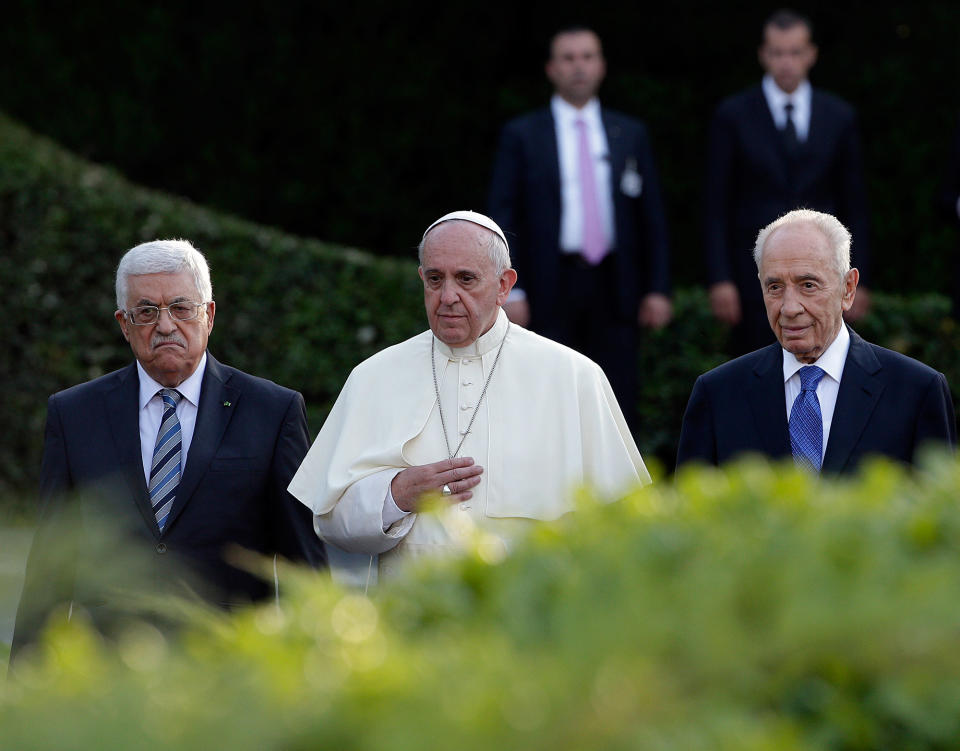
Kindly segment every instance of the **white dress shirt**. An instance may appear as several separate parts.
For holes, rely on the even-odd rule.
[[[797,135],[798,140],[802,142],[806,141],[809,133],[811,113],[812,88],[808,80],[803,80],[792,94],[788,94],[778,87],[772,76],[768,74],[762,79],[762,89],[777,128],[783,130],[786,126],[786,113],[785,106],[788,102],[793,104],[792,118]]]
[[[840,383],[850,344],[850,337],[846,326],[841,323],[839,333],[827,349],[813,364],[824,370],[825,374],[819,382],[816,391],[820,406],[823,423],[822,459],[826,451]],[[801,379],[798,371],[807,364],[801,362],[790,352],[783,350],[783,368],[787,421],[789,422],[792,407],[801,390]]]
[[[613,207],[610,157],[608,144],[601,117],[599,101],[595,96],[580,110],[555,93],[551,100],[550,105],[555,127],[559,164],[561,201],[560,250],[565,253],[579,254],[583,247],[583,218],[581,189],[579,175],[579,135],[576,123],[577,119],[582,119],[586,125],[591,154],[593,154],[599,214],[608,250],[616,244],[616,234]],[[526,294],[522,286],[514,285],[508,297],[508,302],[526,299]]]
[[[162,399],[158,392],[165,387],[151,378],[137,360],[137,366],[139,377],[139,429],[142,459],[146,483],[149,485],[153,454],[162,418],[164,408]],[[177,416],[181,426],[181,476],[185,468],[195,426],[203,376],[207,359],[205,352],[195,372],[175,388],[183,397],[177,405]]]

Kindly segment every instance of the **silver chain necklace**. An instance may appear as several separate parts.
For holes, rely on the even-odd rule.
[[[449,441],[444,419],[439,390],[434,356],[436,336],[431,336],[431,361],[436,397],[436,403],[439,414],[449,460],[455,458],[459,453],[467,437],[470,433],[478,412],[498,363],[510,328],[510,322],[508,321],[506,331],[499,347],[494,361],[468,425],[455,451],[451,454]]]

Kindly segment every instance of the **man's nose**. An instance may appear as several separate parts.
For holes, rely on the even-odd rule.
[[[441,285],[440,295],[441,303],[445,305],[454,305],[459,299],[459,292],[456,283],[452,281],[446,281]]]
[[[156,326],[157,330],[164,334],[171,333],[177,329],[175,320],[170,313],[169,309],[164,308],[159,311],[158,319]]]
[[[799,296],[798,292],[787,287],[784,292],[781,310],[783,314],[790,317],[794,317],[802,313],[805,309]]]

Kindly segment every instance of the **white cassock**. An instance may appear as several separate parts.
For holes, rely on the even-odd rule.
[[[388,495],[392,478],[403,469],[448,459],[431,368],[431,341],[450,450],[455,451],[477,409],[477,414],[458,456],[469,456],[485,469],[471,499],[450,508],[448,515],[465,515],[481,529],[508,544],[534,520],[553,520],[573,509],[572,494],[579,485],[587,485],[609,500],[651,480],[605,375],[597,365],[576,351],[512,324],[484,398],[479,400],[509,324],[501,309],[494,326],[469,347],[452,349],[435,338],[430,330],[372,356],[354,369],[288,490],[314,512],[317,535],[345,551],[380,554],[380,575],[388,575],[402,558],[457,546],[442,515],[411,513],[384,528],[384,508],[394,503]]]

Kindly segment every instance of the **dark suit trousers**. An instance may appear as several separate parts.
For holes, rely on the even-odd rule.
[[[562,253],[557,290],[556,316],[552,321],[534,321],[536,330],[543,335],[581,352],[599,365],[606,375],[632,432],[636,433],[637,427],[636,405],[638,388],[637,379],[638,336],[636,321],[624,319],[619,310],[616,291],[616,265],[612,254],[608,254],[600,264],[592,266],[577,254]]]

